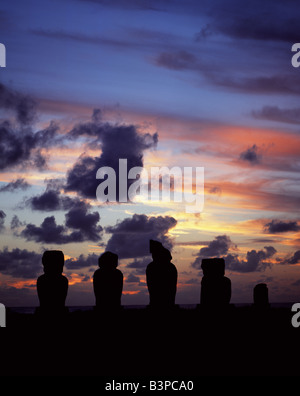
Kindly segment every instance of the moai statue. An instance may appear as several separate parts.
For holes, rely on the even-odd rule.
[[[150,307],[157,308],[171,308],[175,306],[175,301],[177,286],[177,278],[178,276],[176,266],[171,262],[172,258],[170,251],[167,249],[158,241],[150,240],[150,252],[152,255],[153,261],[149,263],[146,269],[146,277],[150,301]]]
[[[40,313],[47,313],[58,314],[66,312],[65,305],[68,289],[68,279],[63,275],[62,275],[64,263],[64,255],[62,251],[54,250],[48,250],[50,251],[45,251],[42,257],[42,262],[44,269],[44,274],[37,279],[37,291],[40,304]]]
[[[201,293],[200,300],[201,306],[211,307],[215,307],[226,306],[230,303],[231,295],[231,283],[230,279],[224,276],[225,272],[225,262],[223,258],[212,258],[208,259],[203,259],[201,267],[203,272],[203,277],[201,283]]]
[[[105,309],[109,310],[119,308],[121,307],[121,301],[123,286],[123,275],[121,271],[117,269],[118,263],[118,255],[111,252],[107,251],[100,256],[98,261],[99,267],[95,272],[93,278],[93,285],[96,302],[96,309]]]
[[[253,292],[254,307],[257,308],[269,308],[269,304],[268,291],[267,285],[264,283],[259,283],[254,287]]]

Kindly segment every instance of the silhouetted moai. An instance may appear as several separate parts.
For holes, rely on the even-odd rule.
[[[42,262],[44,269],[44,274],[37,278],[37,291],[40,304],[40,313],[47,313],[60,314],[66,312],[65,305],[68,289],[68,279],[63,275],[62,275],[64,263],[64,255],[62,251],[54,250],[48,250],[50,251],[45,251],[42,257]]]
[[[150,306],[156,308],[169,308],[174,307],[177,287],[177,278],[178,276],[176,266],[171,262],[172,258],[170,251],[167,249],[158,241],[150,240],[150,251],[152,255],[153,261],[149,263],[146,269],[146,277],[150,300]]]
[[[254,307],[259,308],[269,308],[269,304],[268,291],[267,285],[264,283],[259,283],[254,287],[253,292]]]
[[[203,277],[201,283],[201,290],[200,301],[201,305],[211,307],[215,307],[226,306],[230,303],[231,295],[231,283],[230,279],[224,276],[225,272],[225,263],[224,259],[220,258],[212,258],[210,259],[203,259],[201,266],[203,273]]]
[[[100,256],[98,260],[99,268],[95,272],[93,278],[93,283],[94,291],[96,302],[96,308],[105,309],[115,309],[121,307],[121,299],[123,287],[123,275],[121,271],[117,269],[118,263],[118,255],[111,252],[107,251]]]

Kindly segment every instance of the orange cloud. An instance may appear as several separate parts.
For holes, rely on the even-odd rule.
[[[126,290],[128,291],[123,291],[122,294],[127,295],[135,295],[140,293],[140,290],[132,290],[130,291]]]

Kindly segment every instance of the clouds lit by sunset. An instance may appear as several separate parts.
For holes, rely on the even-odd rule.
[[[64,273],[69,279],[68,305],[94,305],[92,275],[96,269],[98,256],[107,249],[119,255],[119,268],[124,274],[123,304],[147,304],[149,300],[144,269],[150,261],[149,239],[159,240],[170,250],[178,272],[177,304],[198,303],[200,297],[201,259],[211,257],[225,257],[227,275],[232,281],[232,302],[252,302],[252,288],[259,282],[268,283],[270,302],[291,302],[300,299],[300,133],[300,70],[291,65],[292,44],[300,41],[297,25],[299,8],[294,1],[213,1],[89,0],[42,1],[30,0],[25,3],[18,1],[2,4],[0,12],[0,40],[6,47],[6,68],[0,68],[0,301],[8,306],[37,306],[36,279],[42,272],[41,255],[46,248],[63,250],[65,257]],[[151,167],[204,167],[204,210],[200,213],[187,213],[183,203],[145,200],[131,202],[100,203],[96,198],[96,171],[105,165],[117,170],[120,158],[128,159],[128,168],[138,166],[150,171]]]

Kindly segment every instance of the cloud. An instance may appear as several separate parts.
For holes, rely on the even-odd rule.
[[[127,278],[126,277],[126,282],[131,283],[138,283],[140,282],[140,278],[137,276],[133,274],[129,274]]]
[[[5,213],[3,210],[0,210],[0,232],[2,232],[4,230],[5,226],[4,226],[6,214]]]
[[[57,210],[61,207],[61,203],[59,195],[60,195],[59,192],[53,190],[49,190],[38,196],[32,197],[26,202],[30,205],[33,210],[50,211]]]
[[[1,187],[0,188],[0,192],[13,192],[19,190],[25,190],[29,188],[30,186],[31,185],[27,182],[26,182],[24,178],[19,178],[13,181],[12,181]]]
[[[41,254],[39,254],[33,251],[29,251],[26,249],[22,249],[16,248],[10,251],[5,246],[0,252],[0,271],[2,274],[9,275],[19,278],[24,278],[28,279],[32,278],[36,278],[37,276],[42,270]]]
[[[143,29],[136,29],[136,35],[132,34],[132,29],[127,29],[127,32],[131,33],[128,37],[125,29],[115,37],[112,35],[90,35],[80,32],[57,30],[31,29],[31,33],[37,36],[44,37],[60,41],[64,40],[71,43],[92,45],[99,46],[106,46],[120,50],[136,50],[145,49],[145,47],[154,47],[161,46],[161,42],[157,38],[160,32],[153,32],[151,38],[151,31],[147,31]],[[168,40],[172,36],[162,33],[159,36],[164,40]],[[141,34],[138,33],[139,30]]]
[[[37,226],[33,224],[27,224],[25,228],[21,231],[19,235],[29,241],[33,240],[40,243],[45,243],[64,244],[68,243],[90,241],[97,242],[101,240],[102,236],[102,227],[98,223],[100,220],[100,216],[98,212],[88,213],[89,206],[82,201],[80,201],[65,214],[65,225],[57,225],[54,215],[45,218],[40,226]]]
[[[193,267],[199,269],[201,268],[201,263],[203,258],[212,258],[216,257],[225,256],[230,248],[233,244],[229,236],[225,235],[221,235],[216,237],[213,241],[208,242],[208,246],[206,247],[202,247],[196,256],[197,256],[195,260],[192,264]]]
[[[88,123],[75,126],[68,134],[70,140],[79,137],[84,137],[93,138],[91,145],[95,147],[100,146],[102,151],[100,157],[94,157],[82,155],[75,164],[68,172],[65,187],[65,191],[75,191],[82,197],[95,199],[96,195],[96,190],[101,181],[96,179],[96,174],[99,168],[104,167],[110,167],[115,170],[117,183],[117,199],[118,201],[119,183],[119,159],[127,159],[128,170],[136,166],[143,167],[143,154],[145,150],[156,147],[158,137],[156,133],[152,135],[148,133],[142,134],[138,133],[137,128],[133,125],[113,125],[106,123],[102,123],[98,120]],[[128,189],[131,184],[136,180],[128,180]]]
[[[261,157],[258,151],[258,148],[255,143],[253,146],[244,151],[240,154],[240,159],[244,161],[246,161],[252,164],[256,164],[260,162],[260,159]]]
[[[0,162],[0,170],[8,169],[22,165],[22,168],[31,167],[41,169],[46,167],[46,163],[45,150],[51,147],[62,143],[62,138],[58,134],[59,127],[55,122],[51,122],[48,126],[43,129],[37,131],[33,129],[33,124],[36,119],[36,104],[34,100],[28,96],[13,90],[0,83],[0,109],[4,109],[7,116],[7,110],[11,110],[15,116],[14,120],[7,119],[0,122],[0,149],[1,153]]]
[[[272,234],[275,233],[289,232],[292,231],[296,232],[300,230],[300,225],[297,224],[297,221],[282,221],[274,219],[270,222],[266,223],[264,227],[267,232]]]
[[[218,76],[214,74],[210,75],[211,82],[217,85],[237,91],[242,92],[257,94],[281,94],[300,95],[300,89],[299,84],[295,84],[295,76],[292,74],[278,74],[267,76],[259,76],[236,78]]]
[[[141,258],[134,258],[134,261],[131,262],[125,267],[134,269],[137,274],[145,274],[145,271],[147,266],[152,260],[152,258],[149,251],[149,253],[148,254]]]
[[[289,258],[282,261],[281,264],[292,264],[292,265],[300,263],[300,250],[297,251]]]
[[[194,38],[196,42],[201,42],[206,39],[213,34],[213,32],[210,25],[208,24],[205,25],[205,26],[201,28],[201,30],[194,35]]]
[[[254,250],[248,251],[246,255],[246,260],[240,260],[237,254],[233,254],[235,255],[230,254],[225,257],[226,267],[232,271],[241,273],[245,273],[259,271],[263,271],[267,268],[271,266],[271,262],[267,260],[270,258],[277,252],[275,248],[271,246],[265,246],[263,250],[258,251]]]
[[[55,217],[51,216],[52,217],[46,217],[42,223],[40,227],[33,224],[27,224],[25,228],[21,231],[20,236],[24,237],[26,240],[30,241],[32,240],[37,242],[46,243],[52,243],[61,244],[71,242],[80,242],[74,236],[70,237],[71,236],[65,234],[66,230],[64,226],[58,225],[56,224]]]
[[[269,120],[284,123],[292,124],[296,124],[296,125],[300,124],[300,108],[298,107],[299,108],[282,109],[277,106],[265,106],[260,110],[252,111],[252,116],[257,119]]]
[[[46,164],[46,158],[41,150],[46,149],[59,143],[61,139],[56,139],[57,132],[59,128],[56,124],[52,123],[47,127],[45,129],[34,132],[31,127],[25,128],[19,128],[9,121],[3,121],[0,125],[0,149],[1,153],[0,162],[0,170],[9,169],[21,165],[23,169],[27,167],[33,167],[39,169],[45,168]]]
[[[77,258],[73,259],[69,259],[65,260],[65,267],[68,269],[76,270],[78,269],[90,267],[96,267],[98,264],[98,257],[94,252],[93,254],[89,254],[86,256],[82,254]]]
[[[134,10],[153,11],[165,11],[165,7],[161,8],[161,2],[164,6],[165,5],[166,1],[158,2],[154,0],[142,0],[144,1],[136,0],[116,0],[112,2],[108,0],[86,0],[88,1],[95,4],[112,8],[117,8]],[[80,0],[83,1],[87,1],[85,0]]]
[[[51,185],[47,187],[45,192],[37,196],[32,197],[26,200],[26,205],[31,207],[32,210],[44,211],[67,210],[80,203],[80,199],[76,198],[69,197],[61,194],[59,190],[52,189]]]
[[[167,249],[172,249],[173,244],[172,241],[168,235],[169,230],[176,226],[177,222],[173,217],[167,216],[149,217],[145,215],[139,215],[135,214],[131,218],[127,218],[113,226],[106,228],[106,232],[113,234],[108,241],[106,249],[115,253],[118,254],[120,259],[127,258],[136,258],[150,255],[149,248],[149,239],[159,240]]]
[[[96,242],[100,240],[100,235],[103,230],[101,226],[97,224],[100,220],[100,216],[98,212],[88,213],[88,205],[82,201],[77,203],[68,211],[65,216],[66,220],[66,227],[77,230],[81,233],[83,240],[87,240]]]
[[[258,271],[263,271],[272,264],[267,260],[272,257],[276,253],[276,249],[271,246],[265,246],[263,250],[258,251],[254,250],[248,251],[246,255],[246,260],[241,260],[237,253],[229,253],[230,248],[236,249],[236,246],[232,242],[229,236],[225,235],[221,235],[216,237],[213,241],[209,242],[207,247],[202,247],[198,253],[196,258],[192,264],[192,268],[201,269],[201,263],[203,258],[209,258],[220,257],[224,258],[226,268],[232,271],[242,273]]]
[[[25,222],[21,222],[17,215],[14,215],[11,221],[11,222],[10,226],[11,230],[16,230],[23,226],[27,225],[26,224]]]
[[[213,14],[213,19],[212,23],[214,28],[223,34],[236,39],[263,41],[283,42],[292,43],[297,41],[297,18],[299,14],[295,1],[288,1],[289,12],[286,12],[286,5],[278,1],[266,1],[263,3],[256,1],[252,2],[246,7],[236,0],[231,0],[226,3],[226,9],[221,7]],[[256,13],[259,7],[260,12]]]
[[[119,39],[114,39],[110,37],[101,36],[89,35],[83,33],[62,31],[62,30],[57,31],[53,30],[37,29],[32,29],[31,32],[35,35],[43,37],[50,38],[58,40],[64,40],[73,41],[79,43],[89,44],[94,45],[106,45],[118,48],[124,48],[140,46],[140,45],[129,43],[125,40]]]
[[[31,124],[34,120],[35,116],[36,104],[32,98],[28,96],[13,90],[4,85],[0,82],[0,108],[7,110],[12,110],[15,112],[17,121],[22,125],[26,125]]]
[[[197,65],[197,58],[191,53],[184,50],[173,52],[163,52],[158,55],[155,59],[155,65],[159,66],[174,70],[185,70],[194,69]]]

